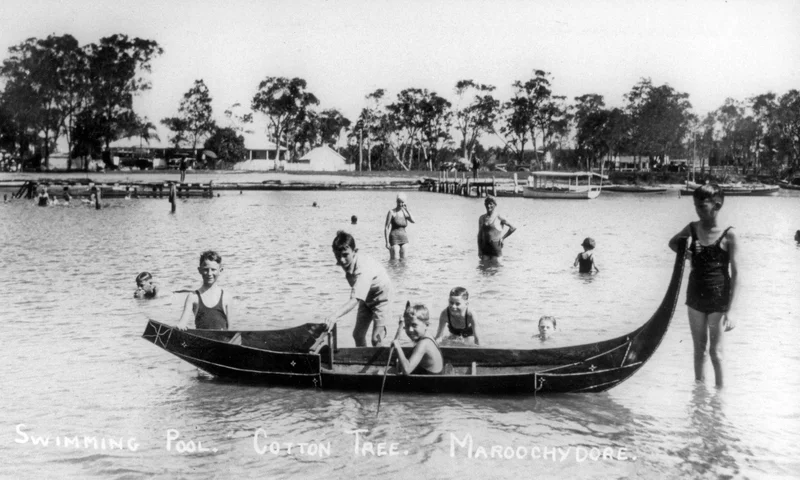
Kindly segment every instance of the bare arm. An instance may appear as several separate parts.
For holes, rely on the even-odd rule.
[[[407,220],[412,223],[416,223],[415,222],[410,213],[407,207],[403,207],[405,208],[403,209]]]
[[[478,248],[478,254],[479,258],[482,258],[482,252],[481,235],[481,231],[483,224],[483,222],[485,215],[482,215],[479,217],[478,224],[477,242]]]
[[[196,297],[198,296],[193,292],[187,295],[185,302],[183,311],[178,323],[176,326],[179,330],[186,330],[189,322],[192,318],[194,316],[195,308],[197,304]]]
[[[443,338],[447,322],[447,316],[444,310],[440,315],[439,324],[435,338],[436,342],[441,342]]]
[[[500,221],[502,227],[506,225],[507,229],[502,238],[504,239],[514,233],[516,229],[513,225],[508,222],[502,217],[497,216]]]
[[[390,210],[387,214],[384,230],[385,242],[386,248],[388,249],[390,248],[389,241],[389,235],[391,228],[392,210]]]
[[[358,306],[359,300],[355,298],[351,298],[336,310],[330,316],[326,317],[324,321],[327,325],[328,329],[332,328],[338,319],[351,311]]]
[[[736,327],[735,319],[731,317],[730,310],[733,310],[738,281],[738,265],[736,257],[737,241],[736,236],[731,229],[729,230],[727,236],[727,249],[729,257],[730,273],[731,280],[730,283],[730,302],[729,311],[726,315],[723,324],[726,332]]]
[[[479,338],[477,330],[477,325],[474,316],[472,316],[472,329],[473,329],[475,345],[480,345]]]
[[[398,362],[401,370],[404,375],[410,375],[416,368],[428,352],[433,347],[430,342],[428,342],[421,340],[415,345],[411,355],[409,358],[406,357],[401,347],[399,340],[395,339],[393,343],[397,351],[398,357]]]
[[[691,236],[690,224],[685,226],[681,231],[674,236],[670,240],[668,244],[670,249],[675,252],[677,252],[680,239],[690,238]]]
[[[230,327],[232,319],[232,309],[231,307],[233,302],[231,301],[233,296],[230,292],[226,290],[224,296],[223,294],[224,308],[228,322],[229,329]]]
[[[580,252],[576,257],[574,262],[573,267],[575,267],[579,265],[579,261],[581,256]]]

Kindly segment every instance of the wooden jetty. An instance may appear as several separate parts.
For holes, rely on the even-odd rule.
[[[96,183],[89,181],[66,181],[28,180],[23,182],[12,196],[14,198],[33,198],[40,187],[46,187],[51,196],[59,197],[68,193],[71,197],[88,197],[99,190],[102,198],[169,198],[171,184],[176,184],[176,193],[178,198],[195,197],[214,197],[215,186],[212,181],[206,184],[194,183],[160,182],[114,184]]]
[[[521,195],[521,187],[518,183],[517,175],[515,172],[512,180],[508,180],[502,183],[498,181],[495,177],[479,179],[472,178],[465,172],[453,172],[452,178],[449,171],[439,172],[437,179],[429,178],[425,179],[420,190],[471,197],[471,196],[484,197],[488,195],[497,196],[517,196]]]

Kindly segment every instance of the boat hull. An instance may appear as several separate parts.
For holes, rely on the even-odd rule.
[[[594,188],[582,190],[550,189],[545,189],[525,186],[522,191],[522,196],[526,198],[551,199],[570,199],[587,200],[596,198],[600,195],[601,191],[599,188]]]
[[[776,185],[760,185],[748,186],[728,185],[722,184],[721,187],[725,196],[774,196],[778,194],[780,187]],[[693,182],[687,182],[687,187],[680,192],[684,195],[691,195],[696,188],[700,186],[700,185]]]
[[[157,346],[223,380],[271,386],[286,386],[371,392],[385,391],[467,394],[525,394],[599,392],[614,387],[638,371],[657,349],[668,327],[675,309],[683,273],[685,244],[677,252],[671,280],[664,299],[652,317],[640,327],[626,335],[590,344],[558,348],[520,349],[445,347],[441,348],[446,368],[442,375],[407,375],[388,374],[383,388],[384,369],[389,360],[390,349],[385,347],[337,348],[335,331],[326,333],[324,324],[309,323],[286,330],[252,331],[179,330],[154,320],[148,322],[143,337]],[[408,356],[411,348],[403,348]]]
[[[628,185],[611,185],[609,186],[603,186],[603,189],[610,192],[627,193],[662,193],[666,192],[667,188],[653,187],[640,186]]]

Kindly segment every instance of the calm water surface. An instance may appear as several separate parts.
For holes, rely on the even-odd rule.
[[[403,261],[389,261],[381,229],[395,192],[356,191],[348,192],[230,192],[218,198],[183,200],[173,216],[166,200],[110,200],[100,212],[83,206],[40,208],[25,200],[0,205],[0,266],[0,317],[5,325],[1,371],[0,476],[28,478],[479,478],[517,477],[558,478],[771,478],[800,476],[800,355],[796,346],[800,340],[800,249],[792,238],[800,223],[800,196],[785,192],[774,198],[728,198],[722,211],[722,223],[734,225],[741,240],[738,327],[726,337],[727,386],[723,391],[693,382],[690,337],[682,292],[671,328],[651,361],[633,377],[608,393],[541,397],[493,397],[386,395],[376,419],[377,394],[248,387],[215,381],[141,338],[147,317],[176,323],[186,295],[175,293],[148,302],[132,299],[135,276],[144,269],[153,273],[164,292],[199,286],[196,258],[203,249],[216,248],[224,258],[223,286],[235,299],[232,329],[282,328],[320,319],[347,299],[349,289],[329,249],[336,229],[351,229],[362,253],[382,259],[396,287],[395,312],[409,299],[426,303],[435,315],[445,307],[449,289],[459,284],[469,289],[485,346],[535,347],[536,320],[544,314],[558,317],[557,344],[585,343],[632,331],[651,315],[665,293],[674,257],[666,245],[669,238],[695,217],[691,200],[673,193],[641,197],[607,193],[591,203],[500,198],[498,211],[519,229],[507,242],[502,265],[480,265],[476,251],[477,218],[484,211],[481,200],[410,191],[408,205],[418,223],[409,227],[411,254]],[[570,268],[585,236],[595,237],[600,274],[585,278]],[[353,452],[357,428],[362,441],[396,443],[397,456],[375,456]],[[476,449],[524,452],[525,458],[469,458],[468,448],[459,446],[470,435]],[[180,453],[166,443],[171,429],[183,440],[199,441],[208,452]],[[84,436],[123,441],[125,447],[111,449],[84,445]],[[353,317],[341,319],[340,342],[349,346]],[[585,458],[592,448],[613,450],[613,458]],[[298,443],[314,444],[318,454],[300,453]],[[48,445],[34,444],[34,438],[50,436]],[[78,435],[81,446],[62,446]],[[360,218],[357,227],[348,226],[353,213]],[[278,455],[268,450],[277,441]],[[319,445],[331,452],[320,456]]]

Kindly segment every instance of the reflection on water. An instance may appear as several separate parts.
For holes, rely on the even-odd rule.
[[[350,289],[329,248],[337,229],[351,229],[360,250],[384,264],[394,286],[393,312],[400,313],[406,301],[426,303],[433,316],[445,308],[451,287],[465,286],[481,330],[481,344],[498,348],[537,348],[537,320],[544,314],[558,318],[557,345],[588,343],[630,332],[650,317],[664,297],[674,259],[665,242],[695,216],[691,201],[670,196],[634,199],[618,194],[579,204],[508,198],[502,208],[518,229],[499,263],[477,260],[475,221],[484,211],[482,200],[410,191],[416,221],[407,258],[390,260],[383,241],[384,210],[371,207],[394,203],[395,192],[338,192],[236,192],[213,199],[181,199],[173,216],[167,201],[108,199],[109,208],[39,208],[26,201],[0,204],[0,268],[0,316],[8,325],[0,352],[1,410],[6,413],[7,434],[23,422],[31,432],[72,435],[134,436],[142,445],[137,452],[71,450],[0,441],[0,454],[15,477],[310,478],[352,477],[489,478],[535,475],[554,478],[792,477],[800,473],[798,423],[800,311],[795,285],[800,284],[800,248],[788,239],[796,229],[796,196],[726,199],[723,221],[736,227],[741,239],[739,324],[726,343],[729,383],[722,392],[693,384],[691,339],[682,292],[673,321],[657,353],[635,376],[605,394],[539,397],[385,395],[376,419],[377,393],[252,387],[200,378],[196,369],[139,338],[148,317],[175,324],[187,294],[171,292],[200,286],[196,269],[199,252],[212,248],[222,253],[225,270],[220,283],[234,298],[232,326],[242,329],[280,328],[321,319],[346,300]],[[456,443],[469,436],[476,447],[563,448],[565,458],[475,458]],[[578,275],[572,265],[576,247],[587,234],[594,236],[604,267],[599,275]],[[389,458],[354,452],[354,431],[361,428],[366,442],[397,444],[402,454]],[[165,449],[169,429],[217,451],[189,456]],[[151,271],[163,294],[150,301],[132,299],[137,273]],[[625,448],[636,459],[575,459],[577,448]],[[331,444],[329,457],[288,454],[285,442]],[[279,455],[256,453],[253,433],[260,428],[283,449]],[[340,345],[350,347],[354,314],[340,320]],[[357,226],[348,225],[353,214],[360,218]]]
[[[715,478],[733,478],[742,474],[733,451],[739,447],[740,439],[731,433],[732,427],[726,417],[722,391],[715,388],[710,388],[703,384],[698,383],[693,390],[691,400],[687,407],[690,421],[688,444],[676,452],[683,461],[679,468],[689,476],[704,476],[709,475]]]

